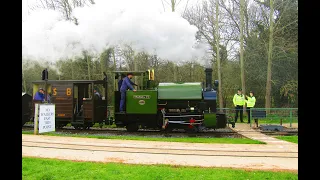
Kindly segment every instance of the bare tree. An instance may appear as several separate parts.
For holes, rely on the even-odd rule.
[[[220,53],[219,54],[220,48],[220,43],[219,26],[219,0],[216,0],[216,15],[215,28],[216,30],[214,34],[215,35],[216,43],[216,54],[218,74],[218,78],[219,84],[218,91],[219,107],[222,108],[223,108],[223,104],[222,87],[221,70]]]
[[[174,68],[173,74],[174,72],[174,82],[177,82],[177,74],[178,68],[176,64],[174,63],[173,62],[174,67],[173,70]],[[176,0],[171,0],[171,8],[172,12],[175,12]]]
[[[204,2],[200,5],[195,5],[187,9],[183,16],[192,24],[198,28],[198,33],[197,38],[209,44],[210,46],[208,53],[210,53],[210,60],[212,63],[212,68],[215,69],[213,76],[218,76],[219,85],[218,90],[219,107],[222,108],[224,107],[224,103],[223,94],[224,89],[222,87],[224,86],[222,75],[222,59],[227,65],[227,51],[225,47],[221,43],[227,44],[229,42],[225,40],[222,42],[220,41],[221,37],[222,29],[227,28],[226,26],[224,27],[226,24],[224,17],[220,12],[220,6],[218,1],[211,0],[208,2]],[[208,60],[207,67],[209,64]],[[219,25],[222,24],[222,26]]]
[[[269,21],[270,25],[269,30],[269,38],[268,55],[268,60],[267,75],[266,92],[266,99],[265,108],[270,108],[271,106],[271,93],[272,69],[272,60],[273,42],[273,26],[274,22],[273,21],[274,15],[273,0],[270,0],[270,12]]]
[[[241,77],[241,81],[243,94],[246,94],[245,80],[244,67],[244,59],[243,55],[244,51],[243,42],[244,41],[243,38],[244,30],[243,32],[244,26],[244,0],[240,0],[240,61]],[[245,111],[245,106],[243,106],[244,108],[243,110]]]
[[[167,3],[165,4],[170,5],[171,11],[174,12],[175,12],[176,8],[182,0],[179,0],[177,3],[177,0],[170,0],[170,3],[169,3],[165,0],[161,0],[164,10],[165,12],[165,7],[164,3]],[[174,82],[177,82],[178,78],[177,79],[178,67],[176,63],[173,63],[174,67],[173,65]]]
[[[94,0],[40,0],[30,9],[40,9],[38,8],[46,9],[50,9],[58,11],[62,13],[66,20],[72,20],[76,22],[77,24],[77,22],[76,18],[71,16],[73,9],[77,7],[90,6],[90,5],[95,3]]]

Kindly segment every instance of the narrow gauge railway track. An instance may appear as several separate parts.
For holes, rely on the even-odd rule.
[[[291,152],[286,151],[266,150],[238,150],[212,149],[190,148],[175,148],[169,147],[171,148],[165,147],[167,148],[159,147],[138,147],[130,146],[108,145],[98,145],[75,143],[70,142],[66,143],[53,142],[39,141],[32,141],[22,140],[22,147],[37,148],[66,150],[87,151],[95,151],[123,153],[135,153],[150,154],[173,155],[210,156],[218,156],[241,157],[249,157],[282,158],[298,158],[298,152],[295,151]]]
[[[71,128],[65,128],[61,129],[56,129],[57,134],[58,133],[65,134],[74,134],[95,135],[113,135],[126,136],[124,135],[131,136],[142,136],[173,137],[228,137],[243,138],[243,136],[234,131],[224,132],[218,131],[191,133],[187,133],[183,131],[161,132],[163,131],[155,130],[147,130],[141,129],[137,132],[129,132],[128,133],[126,129],[119,129],[109,128],[105,128],[99,129],[101,128],[95,128],[88,130],[78,130]],[[31,131],[33,131],[33,127],[23,127],[22,130]]]
[[[129,132],[124,128],[91,128],[88,130],[77,130],[72,127],[65,127],[61,129],[56,129],[56,132],[72,134],[93,134],[91,135],[101,134],[125,135],[147,136],[161,135],[170,137],[171,136],[182,136],[189,137],[187,136],[196,137],[230,137],[243,138],[243,136],[236,132],[231,129],[227,128],[224,130],[220,129],[216,131],[211,131],[213,130],[208,131],[204,130],[203,132],[199,132],[194,134],[190,134],[183,131],[161,132],[163,131],[157,130],[149,130],[141,129],[137,132]],[[298,131],[261,131],[263,134],[276,136],[279,135],[298,135]],[[29,126],[24,126],[23,125],[22,130],[33,130],[33,125],[27,125]],[[246,131],[241,131],[244,132]]]

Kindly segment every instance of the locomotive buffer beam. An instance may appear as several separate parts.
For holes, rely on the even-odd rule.
[[[203,119],[199,120],[195,120],[194,117],[202,117],[202,115],[172,115],[166,116],[166,113],[164,109],[161,110],[163,117],[163,124],[162,128],[165,129],[167,128],[169,124],[174,124],[189,125],[193,126],[194,125],[200,125],[202,124],[204,120]],[[191,118],[188,120],[182,120],[170,121],[170,118]]]

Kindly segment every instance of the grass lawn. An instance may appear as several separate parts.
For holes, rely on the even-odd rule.
[[[116,163],[105,163],[83,162],[49,159],[22,157],[22,180],[72,180],[88,179],[105,180],[103,179],[112,180],[179,180],[235,180],[261,180],[265,179],[288,180],[293,180],[298,179],[298,174],[293,172],[275,172],[269,171],[245,170],[226,168],[211,168],[189,167],[180,166],[158,165],[136,165]]]
[[[290,142],[298,144],[298,136],[294,135],[295,136],[276,136],[276,138]]]
[[[107,139],[111,139],[128,140],[132,140],[153,141],[158,141],[173,142],[177,142],[198,143],[217,143],[236,144],[266,144],[263,142],[246,138],[220,138],[215,137],[211,138],[203,137],[157,137],[135,136],[114,136],[116,135],[108,136],[98,135],[78,134],[63,134],[55,132],[51,132],[49,133],[45,133],[42,135],[57,136],[62,136],[77,137],[88,138]],[[22,134],[33,134],[33,131],[22,131]]]

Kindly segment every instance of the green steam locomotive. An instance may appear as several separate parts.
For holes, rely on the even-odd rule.
[[[135,76],[142,76],[142,88],[135,92],[131,91],[127,91],[126,96],[126,109],[125,113],[119,112],[120,96],[120,92],[115,89],[114,92],[115,123],[117,127],[126,127],[127,131],[131,132],[136,131],[140,128],[153,129],[160,129],[168,131],[175,129],[183,129],[189,132],[198,132],[206,128],[211,128],[215,129],[220,128],[225,128],[227,123],[226,115],[217,111],[216,105],[217,95],[216,89],[218,85],[217,79],[213,85],[212,80],[212,68],[205,68],[206,80],[205,84],[200,82],[170,83],[159,83],[155,88],[153,81],[154,80],[153,71],[139,72],[134,73]],[[116,74],[115,78],[119,78],[124,72],[119,71],[114,73]],[[234,123],[232,125],[234,128]]]

